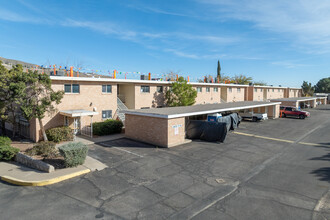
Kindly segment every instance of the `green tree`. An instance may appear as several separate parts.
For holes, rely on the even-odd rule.
[[[197,91],[189,84],[187,82],[183,77],[179,77],[178,81],[172,83],[171,85],[171,89],[167,90],[165,96],[166,104],[171,107],[178,106],[189,106],[194,104],[197,96]]]
[[[221,69],[220,62],[218,59],[217,73],[217,78],[219,81],[220,83],[222,81],[221,76]]]
[[[59,104],[63,97],[64,91],[54,91],[51,86],[51,80],[49,76],[45,74],[40,74],[36,71],[29,71],[28,78],[26,85],[26,97],[21,105],[21,109],[25,118],[29,120],[33,118],[38,119],[44,140],[44,141],[48,141],[47,137],[42,120],[45,116],[46,112],[50,114],[54,112],[55,110],[53,103]]]
[[[22,65],[18,64],[8,71],[4,71],[3,67],[1,64],[0,79],[0,95],[1,115],[2,121],[5,120],[9,121],[13,127],[13,132],[12,134],[15,138],[17,127],[17,119],[20,113],[20,106],[24,99],[26,94],[25,93],[26,85],[25,85],[27,73],[23,73],[23,69]]]
[[[8,90],[7,86],[4,80],[7,76],[8,78],[8,70],[2,65],[2,61],[0,59],[0,116],[2,132],[2,135],[6,135],[5,122],[6,121],[8,117],[6,114],[6,103],[4,97],[6,97],[6,93]]]
[[[262,81],[254,81],[253,84],[256,85],[263,86],[267,86],[267,83],[266,83]]]
[[[235,75],[232,79],[233,82],[237,84],[247,85],[248,84],[252,82],[252,77],[248,77],[241,74],[242,75]]]
[[[315,86],[315,92],[320,93],[330,93],[330,77],[326,78],[324,78],[318,81],[318,82]]]
[[[313,96],[314,92],[314,88],[311,83],[306,82],[308,81],[303,81],[303,83],[301,87],[302,89],[303,96]]]

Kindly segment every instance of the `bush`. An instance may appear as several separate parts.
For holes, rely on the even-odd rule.
[[[61,141],[69,141],[73,140],[73,133],[71,128],[66,126],[64,127],[57,127],[49,129],[46,132],[47,137],[49,140],[57,143]]]
[[[98,136],[107,135],[115,133],[121,133],[123,125],[123,124],[121,121],[109,119],[103,122],[97,122],[93,123],[93,134]]]
[[[65,145],[59,147],[59,151],[60,153],[64,158],[64,163],[65,167],[75,167],[83,164],[86,158],[88,150],[88,147],[84,144],[80,142],[72,142],[74,143],[69,143]]]
[[[8,137],[4,136],[0,136],[0,146],[3,145],[11,145],[11,139]]]
[[[0,160],[12,160],[19,151],[19,149],[11,146],[9,145],[0,145]]]
[[[48,141],[50,142],[41,142],[37,144],[31,149],[27,150],[27,154],[32,156],[35,155],[39,155],[44,157],[45,158],[53,158],[57,157],[59,152],[58,151],[55,146],[55,144],[56,143]]]

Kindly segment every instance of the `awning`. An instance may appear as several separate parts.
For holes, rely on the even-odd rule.
[[[98,115],[98,112],[91,111],[85,110],[66,110],[64,111],[60,111],[60,114],[66,116],[70,117],[74,117],[89,116]]]

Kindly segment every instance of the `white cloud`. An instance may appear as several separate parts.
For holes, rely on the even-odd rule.
[[[195,0],[208,5],[212,5],[219,19],[235,19],[250,22],[257,28],[282,34],[291,39],[293,44],[303,44],[317,47],[313,49],[330,49],[330,12],[330,1],[326,0],[313,1],[307,0],[288,1],[286,0],[268,1],[260,0],[241,0],[237,1],[217,0]]]

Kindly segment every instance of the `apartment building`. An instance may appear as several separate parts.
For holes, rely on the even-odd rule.
[[[102,121],[111,118],[116,118],[120,116],[119,112],[123,107],[127,109],[136,109],[157,108],[165,106],[165,94],[168,89],[171,89],[171,82],[163,81],[133,80],[102,78],[80,77],[51,76],[52,84],[52,88],[56,91],[61,90],[65,92],[62,102],[56,106],[57,111],[50,115],[46,115],[42,121],[46,129],[54,127],[66,125],[72,127],[76,133],[91,132],[87,130],[92,122]],[[197,92],[196,105],[201,104],[210,104],[226,102],[235,102],[251,100],[252,101],[263,101],[269,99],[282,98],[286,95],[285,91],[289,91],[287,95],[297,95],[301,94],[299,89],[290,88],[292,91],[282,87],[272,87],[254,86],[230,84],[202,83],[190,83]],[[37,120],[31,120],[29,124],[29,137],[35,141],[39,141],[41,138],[40,126]]]
[[[224,102],[234,102],[245,101],[246,91],[248,87],[248,85],[242,85],[226,84],[222,84],[221,87],[221,100]]]
[[[301,89],[297,88],[278,87],[268,86],[259,86],[253,85],[248,87],[247,92],[245,99],[245,100],[252,101],[266,101],[271,99],[290,98],[297,97],[301,97]]]

